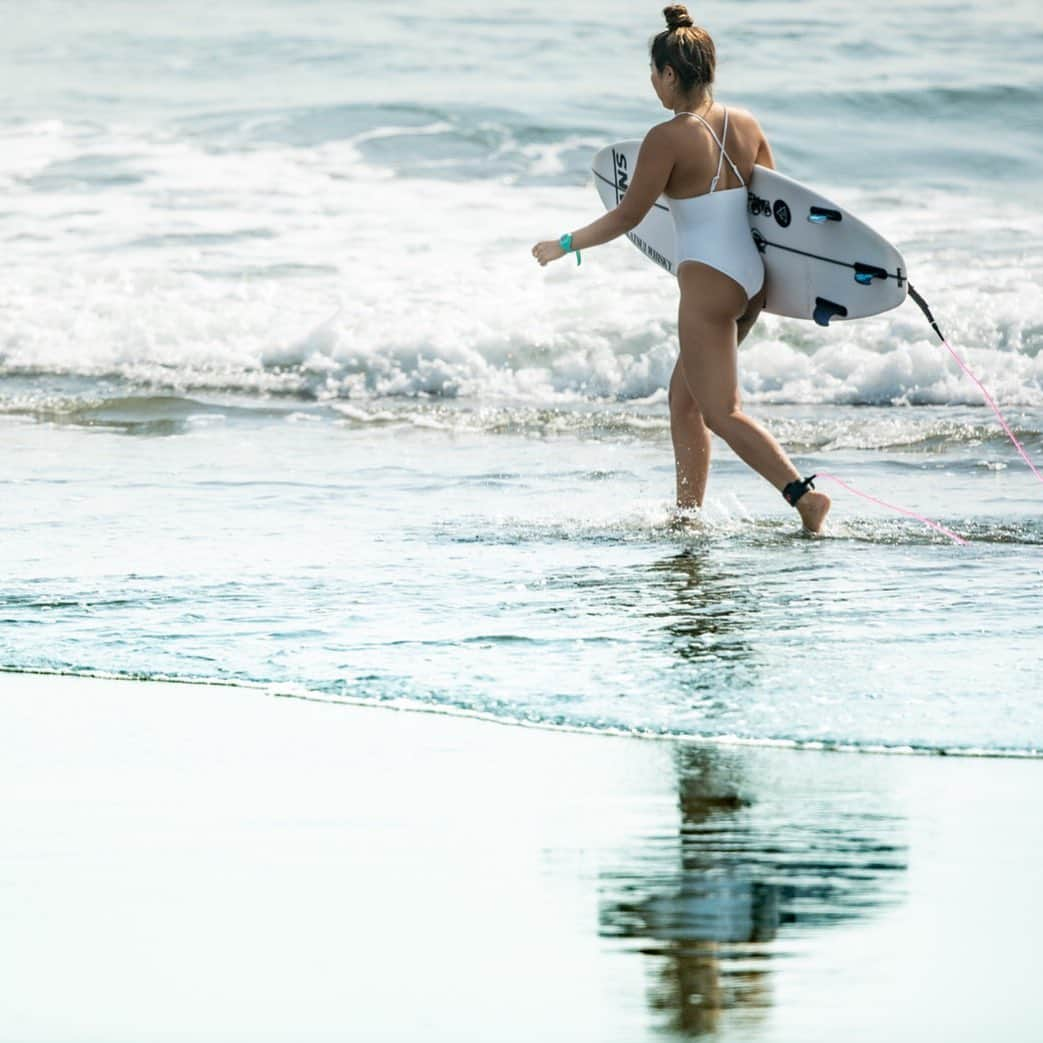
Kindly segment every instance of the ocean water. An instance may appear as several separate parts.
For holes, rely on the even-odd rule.
[[[588,165],[599,146],[642,133],[665,116],[647,82],[647,39],[661,27],[660,4],[518,2],[499,9],[443,0],[408,9],[327,0],[160,4],[5,3],[0,67],[0,438],[4,447],[0,667],[228,682],[320,699],[358,699],[564,727],[857,748],[1038,755],[1043,749],[1040,589],[1043,572],[1043,489],[911,302],[884,316],[827,328],[766,315],[740,352],[744,403],[781,441],[804,474],[819,470],[954,529],[967,546],[823,481],[835,504],[825,537],[807,539],[779,495],[717,440],[707,503],[695,518],[675,519],[665,386],[676,357],[676,285],[622,240],[541,271],[528,255],[531,244],[598,216]],[[817,185],[893,239],[949,338],[1000,404],[1030,456],[1043,464],[1043,221],[1036,168],[1043,141],[1043,14],[1036,3],[932,2],[855,10],[848,3],[759,1],[697,8],[719,45],[719,98],[757,113],[784,172]]]

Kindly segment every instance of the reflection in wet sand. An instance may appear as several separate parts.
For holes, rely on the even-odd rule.
[[[649,958],[653,980],[647,1001],[654,1012],[665,1014],[669,1028],[689,1036],[715,1032],[725,1011],[735,1011],[751,1029],[772,1002],[770,976],[773,962],[787,953],[787,942],[806,932],[861,918],[899,898],[898,877],[906,868],[905,846],[900,838],[901,818],[877,807],[879,793],[865,801],[814,792],[800,776],[756,778],[757,754],[680,746],[676,761],[680,821],[676,834],[652,836],[629,858],[630,866],[601,875],[600,930],[603,936],[629,940],[634,950]]]

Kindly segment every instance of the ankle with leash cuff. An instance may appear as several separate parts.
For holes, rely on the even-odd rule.
[[[795,480],[786,485],[782,491],[782,495],[791,506],[795,506],[799,500],[809,488],[813,489],[815,488],[813,480],[817,475],[812,475],[806,478]]]

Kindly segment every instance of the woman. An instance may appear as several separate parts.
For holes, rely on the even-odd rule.
[[[746,187],[757,163],[774,169],[771,150],[757,121],[747,111],[727,109],[712,97],[716,60],[714,44],[706,31],[695,26],[684,6],[676,5],[664,9],[668,28],[653,39],[651,46],[651,83],[663,106],[675,113],[674,118],[652,128],[643,141],[629,188],[617,208],[561,240],[537,243],[532,252],[542,266],[567,254],[607,243],[637,226],[660,195],[667,195],[677,231],[680,355],[670,382],[669,405],[677,478],[677,503],[682,509],[702,505],[710,463],[711,431],[724,439],[740,458],[774,485],[799,512],[806,530],[820,532],[831,503],[827,495],[813,490],[810,478],[803,480],[781,447],[767,431],[741,411],[737,375],[737,347],[753,325],[764,303],[764,266],[748,228]]]

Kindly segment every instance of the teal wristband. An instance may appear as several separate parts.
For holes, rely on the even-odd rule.
[[[573,238],[571,233],[563,234],[559,239],[559,245],[566,253],[573,252],[572,238]],[[577,265],[581,264],[581,253],[577,249],[575,252],[577,261]]]

